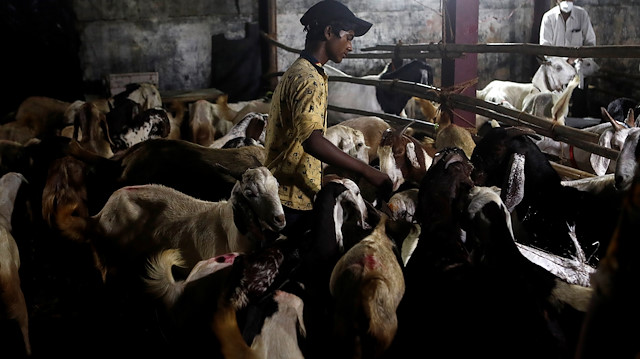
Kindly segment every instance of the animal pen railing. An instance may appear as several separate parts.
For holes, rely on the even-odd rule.
[[[438,88],[431,86],[398,80],[378,80],[339,76],[330,76],[329,81],[346,82],[381,87],[440,103],[446,103],[448,108],[469,111],[514,126],[524,126],[533,129],[536,133],[610,159],[616,159],[619,151],[598,145],[599,135],[553,122],[549,120],[472,97],[459,94],[454,90]],[[459,57],[466,53],[512,53],[583,58],[640,58],[640,46],[586,46],[577,48],[549,46],[525,43],[469,44],[440,44],[392,45],[378,45],[361,51],[384,51],[379,53],[366,53],[350,54],[349,58],[389,59],[396,58],[430,58]],[[360,110],[335,107],[330,105],[331,110],[369,116],[377,116],[395,124],[412,121],[429,135],[435,135],[435,125],[431,123],[387,114],[374,113]],[[301,50],[291,48],[278,42],[265,33],[261,35],[270,43],[287,51],[300,53]],[[585,177],[583,171],[574,171],[574,177]]]

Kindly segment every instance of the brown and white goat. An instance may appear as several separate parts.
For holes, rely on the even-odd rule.
[[[368,158],[370,164],[375,162],[378,158],[378,148],[380,145],[384,132],[392,127],[387,122],[380,118],[375,116],[363,116],[342,121],[340,125],[351,127],[363,133],[367,147],[368,145]]]
[[[471,156],[475,147],[475,142],[469,130],[462,127],[452,122],[453,115],[453,111],[442,106],[440,106],[436,120],[437,125],[434,145],[436,152],[448,147],[456,147],[461,148],[469,159]]]
[[[96,252],[97,266],[105,279],[109,269],[138,264],[137,260],[157,250],[171,248],[180,248],[189,266],[195,265],[199,260],[230,252],[246,252],[257,248],[264,237],[264,230],[279,232],[285,225],[284,213],[278,194],[278,183],[269,170],[264,167],[248,168],[237,181],[228,200],[213,202],[198,199],[166,186],[154,184],[124,187],[114,192],[100,211],[86,220],[87,235]]]
[[[298,345],[298,334],[304,335],[303,306],[302,300],[293,294],[271,288],[278,273],[286,260],[283,252],[273,248],[265,248],[248,255],[229,253],[199,262],[191,271],[186,280],[175,281],[171,267],[186,265],[177,250],[165,250],[150,259],[147,269],[148,278],[146,281],[149,291],[162,300],[175,325],[181,330],[199,336],[206,335],[209,330],[219,344],[223,358],[303,358],[302,352]],[[238,312],[244,310],[249,306],[268,302],[270,308],[263,319],[257,334],[251,338],[242,337],[248,330],[244,327],[247,323],[238,323]],[[211,354],[212,347],[210,343],[195,343],[203,346],[204,350]],[[209,321],[209,328],[197,324]],[[243,318],[251,321],[249,316]],[[249,326],[256,325],[252,321]]]
[[[66,110],[65,115],[72,120],[73,126],[67,126],[65,130],[69,129],[73,132],[70,135],[63,130],[62,134],[75,140],[85,149],[106,158],[113,156],[112,143],[108,131],[108,127],[105,114],[99,110],[97,106],[92,102],[76,101]]]
[[[29,315],[24,295],[22,290],[19,270],[20,266],[20,255],[17,243],[12,235],[11,219],[18,190],[22,183],[26,181],[23,175],[15,172],[10,172],[0,177],[0,309],[0,322],[3,327],[15,322],[19,328],[23,339],[23,351],[27,356],[31,356],[31,346],[29,336]],[[6,342],[0,347],[0,352],[10,357],[14,346],[6,336]]]
[[[413,184],[414,187],[420,183],[426,172],[433,162],[433,158],[429,155],[422,143],[413,137],[405,134],[405,130],[412,124],[412,121],[402,128],[393,130],[389,129],[385,131],[378,147],[378,155],[380,162],[380,170],[388,175],[391,179],[393,183],[393,191],[397,191],[403,183]]]
[[[71,103],[47,97],[37,96],[33,96],[25,99],[19,106],[15,116],[15,120],[7,123],[0,126],[0,139],[10,140],[25,144],[30,139],[46,135],[58,135],[64,126],[72,124],[65,116],[65,112]]]
[[[332,272],[329,285],[334,303],[334,339],[340,351],[345,351],[345,357],[365,357],[370,358],[381,357],[391,344],[398,328],[396,310],[404,294],[405,286],[402,268],[395,253],[395,242],[385,233],[386,216],[382,214],[382,219],[372,233],[350,248],[337,262]]]
[[[202,99],[195,102],[189,106],[189,114],[188,126],[190,131],[187,139],[203,146],[210,146],[215,140],[227,134],[233,125],[231,121],[221,118],[217,115],[215,105],[207,100]]]

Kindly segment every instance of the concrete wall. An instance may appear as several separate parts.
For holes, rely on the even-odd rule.
[[[192,0],[187,2],[171,0],[145,0],[87,1],[75,0],[73,5],[77,18],[81,42],[80,58],[84,81],[99,81],[108,73],[158,71],[160,75],[160,88],[164,90],[202,88],[211,86],[211,36],[222,32],[230,39],[244,38],[244,22],[258,22],[258,2],[249,0]],[[344,0],[345,4],[359,16],[374,23],[370,32],[354,41],[354,52],[377,44],[391,45],[400,40],[406,44],[439,42],[442,38],[441,0]],[[482,0],[479,11],[479,42],[531,42],[534,1],[508,0]],[[590,13],[599,44],[638,44],[638,19],[640,15],[640,0],[575,0],[576,5],[584,6]],[[478,54],[479,88],[493,79],[528,81],[537,67],[532,56],[513,54]],[[278,41],[300,50],[304,43],[304,35],[299,20],[302,14],[318,0],[276,0]],[[347,59],[336,67],[356,76],[380,72],[386,60]],[[602,59],[597,62],[603,66],[637,74],[640,61],[636,59]],[[296,58],[296,54],[278,49],[278,67],[282,71]],[[427,59],[436,71],[436,85],[440,84],[440,59]]]
[[[81,41],[80,56],[84,81],[100,81],[110,73],[148,72],[159,71],[159,86],[161,90],[174,90],[207,88],[211,85],[212,55],[212,35],[223,33],[227,39],[244,38],[245,22],[258,21],[258,2],[251,0],[192,0],[186,1],[164,0],[105,0],[89,1],[77,0],[72,3],[76,13]]]

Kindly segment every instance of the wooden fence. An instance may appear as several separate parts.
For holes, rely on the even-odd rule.
[[[431,86],[398,80],[378,80],[339,76],[330,76],[329,81],[345,82],[382,87],[440,103],[446,103],[449,108],[469,111],[514,126],[525,126],[532,129],[539,134],[574,146],[610,159],[616,159],[619,151],[598,145],[599,135],[556,123],[549,120],[520,111],[510,109],[500,105],[457,93],[451,90],[441,89]],[[362,51],[383,51],[379,53],[357,54],[350,54],[349,58],[393,58],[398,56],[402,58],[423,58],[430,54],[434,57],[457,57],[466,52],[502,52],[571,57],[616,58],[640,58],[640,46],[587,46],[575,48],[537,45],[533,44],[448,44],[382,45],[366,49]],[[386,114],[381,114],[351,109],[329,107],[333,110],[369,116],[377,116],[395,124],[414,120]],[[286,50],[299,53],[301,50],[294,49],[280,43],[263,33],[262,36],[270,43]],[[415,123],[429,133],[435,134],[435,128],[423,121]]]

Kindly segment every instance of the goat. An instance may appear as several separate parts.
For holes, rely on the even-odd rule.
[[[525,97],[531,94],[542,92],[562,91],[565,87],[576,75],[576,70],[568,63],[566,58],[556,57],[551,57],[547,60],[542,62],[532,79],[531,83],[521,83],[498,80],[494,80],[482,89],[477,91],[476,98],[500,104],[505,101],[511,106],[517,109],[522,109]]]
[[[104,280],[108,272],[119,267],[136,266],[136,258],[144,257],[159,249],[180,248],[190,268],[204,258],[235,251],[244,252],[255,249],[264,238],[263,230],[279,231],[285,224],[284,214],[277,192],[277,181],[265,167],[249,168],[238,178],[228,201],[211,202],[195,198],[171,188],[157,184],[124,187],[114,192],[101,210],[87,219],[84,225],[86,236],[95,249],[96,265]]]
[[[572,167],[601,176],[607,173],[612,173],[615,169],[615,162],[606,157],[578,148],[561,141],[554,140],[547,137],[543,137],[536,141],[537,146],[545,153],[569,161]],[[604,108],[601,108],[603,118],[608,118],[608,122],[588,127],[581,130],[594,133],[599,135],[598,145],[609,148],[619,150],[623,147],[625,140],[631,129],[624,126],[611,118]],[[633,112],[630,112],[630,116],[633,116]],[[565,154],[569,155],[568,160]]]
[[[360,131],[364,135],[365,143],[368,147],[368,158],[370,164],[375,164],[378,159],[378,155],[377,151],[381,141],[384,132],[392,127],[385,121],[377,116],[363,116],[345,120],[340,123],[341,125],[350,127]]]
[[[640,129],[636,128],[630,131],[616,160],[616,167],[614,173],[614,186],[617,190],[624,191],[629,190],[635,174],[638,173],[640,166],[638,159],[640,152]]]
[[[399,115],[403,110],[411,96],[401,92],[373,86],[366,86],[352,83],[331,81],[332,76],[350,77],[351,76],[331,66],[325,65],[323,68],[329,77],[328,104],[335,106],[352,108],[371,112],[384,113]],[[379,80],[394,79],[429,85],[433,85],[433,71],[430,65],[420,60],[415,60],[400,67],[396,71],[391,71],[391,67],[387,65],[380,74],[363,76],[362,78]],[[342,113],[336,111],[328,110],[328,125],[337,124],[347,119],[357,117],[357,115]]]
[[[2,125],[0,125],[0,139],[15,141],[23,144],[33,138],[47,136],[58,135],[64,126],[72,124],[65,115],[65,111],[71,104],[71,103],[47,97],[37,96],[32,96],[26,98],[19,106],[15,116],[15,120]]]
[[[230,128],[228,132],[211,143],[208,147],[213,148],[222,148],[229,141],[235,138],[242,137],[251,138],[257,141],[261,144],[264,145],[266,127],[266,122],[268,118],[268,115],[254,112],[249,112],[240,120]]]
[[[220,122],[220,119],[214,116],[213,104],[206,100],[202,99],[196,101],[189,106],[189,114],[188,124],[189,130],[187,140],[205,146],[209,146],[212,144],[216,137],[221,137],[225,132],[218,131],[214,125],[214,121]],[[226,132],[231,126],[231,122],[228,122],[229,126],[225,128]]]
[[[420,183],[426,172],[433,162],[433,158],[428,154],[421,142],[411,136],[404,134],[404,131],[412,124],[410,122],[402,128],[393,130],[387,129],[383,135],[378,150],[378,154],[380,161],[380,170],[388,175],[393,182],[393,191],[397,191],[404,183],[415,186]]]
[[[575,76],[573,80],[561,91],[545,92],[533,93],[526,96],[523,101],[522,106],[522,110],[527,113],[540,117],[546,118],[561,125],[565,125],[565,119],[569,112],[569,108],[570,100],[574,90],[579,84],[579,77]]]
[[[448,147],[456,147],[460,148],[464,151],[468,158],[470,158],[475,147],[475,142],[470,132],[466,129],[452,122],[453,113],[451,110],[439,105],[439,109],[437,113],[436,122],[438,125],[436,132],[434,144],[435,150],[438,151]]]
[[[458,224],[466,194],[473,185],[469,177],[472,167],[464,152],[459,149],[448,150],[438,153],[420,183],[416,218],[421,227],[420,236],[416,247],[404,268],[406,290],[397,310],[399,326],[396,337],[389,351],[390,357],[403,357],[410,354],[420,345],[427,345],[435,356],[444,355],[447,347],[447,357],[458,357],[456,351],[470,347],[466,346],[451,345],[459,327],[474,323],[473,317],[465,318],[474,311],[466,309],[469,303],[466,298],[474,297],[471,291],[473,281],[469,256],[461,240],[461,229]],[[429,295],[424,294],[425,285],[429,288]],[[422,328],[419,332],[415,331],[416,326]]]
[[[599,358],[603,357],[628,358],[637,357],[640,353],[640,348],[636,339],[640,333],[636,324],[640,318],[637,302],[633,299],[637,290],[637,281],[640,276],[640,271],[635,254],[638,253],[638,240],[637,225],[640,221],[640,172],[636,172],[633,180],[619,204],[622,208],[619,215],[615,230],[612,234],[605,256],[601,259],[598,267],[591,280],[594,293],[583,323],[575,356],[576,359]],[[636,162],[640,161],[640,154],[636,151]]]
[[[21,262],[18,246],[12,234],[11,218],[17,193],[22,183],[26,181],[24,175],[14,172],[10,172],[0,177],[0,302],[2,310],[0,314],[2,326],[16,324],[22,334],[22,348],[13,354],[26,353],[27,357],[31,355],[31,346],[29,336],[29,315],[24,295],[22,290],[19,270]],[[13,341],[11,336],[5,336],[3,347],[0,351],[7,354],[18,348],[12,346]]]
[[[184,337],[191,353],[197,353],[201,350],[207,353],[216,353],[209,340],[203,342],[189,337],[202,338],[214,334],[224,358],[235,357],[233,353],[239,353],[258,358],[303,358],[302,353],[298,345],[298,333],[304,335],[304,323],[302,319],[303,302],[293,294],[274,289],[280,287],[299,260],[290,244],[269,246],[246,254],[230,253],[199,262],[191,271],[186,280],[176,282],[170,268],[175,265],[184,266],[184,261],[176,250],[165,250],[150,259],[147,268],[149,278],[145,280],[150,292],[162,299],[174,325],[182,332],[187,333]],[[255,310],[262,311],[264,316],[255,319]]]
[[[512,212],[512,220],[519,224],[514,227],[516,239],[522,243],[543,248],[557,255],[569,258],[577,251],[566,224],[575,225],[575,232],[583,251],[588,254],[589,264],[595,266],[603,253],[603,242],[613,229],[615,221],[610,217],[616,215],[616,210],[612,203],[616,198],[608,195],[603,196],[562,185],[558,174],[540,150],[527,135],[536,135],[533,130],[516,127],[505,128],[497,127],[489,130],[477,144],[471,159],[474,166],[473,178],[476,185],[485,186],[497,186],[501,188],[503,199]]]
[[[240,148],[222,149],[214,149],[198,145],[184,140],[150,139],[134,145],[127,150],[107,159],[93,154],[72,143],[69,149],[69,154],[87,163],[91,169],[86,182],[92,189],[89,194],[90,213],[96,213],[104,204],[113,191],[123,186],[155,183],[165,185],[197,198],[210,201],[217,201],[228,198],[237,179],[247,168],[261,166],[264,160],[264,149],[259,146],[245,146]],[[221,170],[218,164],[227,169],[231,174]],[[157,158],[162,158],[162,161],[156,161]]]
[[[329,284],[330,291],[334,301],[334,337],[341,357],[381,357],[391,344],[396,333],[398,324],[395,312],[404,294],[405,287],[404,278],[393,241],[385,232],[386,216],[384,214],[381,220],[371,234],[364,238],[344,253],[333,268]]]
[[[633,110],[635,113],[640,114],[640,105],[637,100],[631,98],[625,97],[620,97],[613,100],[607,104],[606,110],[614,120],[623,123],[628,119],[629,110]],[[605,118],[601,119],[606,122],[608,120]]]
[[[521,83],[509,81],[497,80],[493,80],[482,89],[476,91],[476,97],[485,101],[496,103],[518,111],[523,109],[523,103],[526,97],[532,95],[539,93],[549,93],[555,91],[561,92],[568,83],[575,77],[577,73],[575,68],[567,62],[567,58],[555,57],[550,57],[542,63],[534,75],[530,83]],[[487,118],[483,116],[477,116],[476,121],[476,126],[478,129],[486,122]]]
[[[95,104],[91,102],[86,102],[76,101],[66,110],[65,115],[73,119],[73,131],[70,137],[79,142],[82,147],[97,154],[106,158],[113,156],[112,146],[113,144],[108,132],[108,127],[105,114],[101,112]]]
[[[77,159],[72,156],[64,156],[53,161],[50,165],[48,169],[46,181],[42,193],[42,217],[49,227],[59,230],[65,237],[77,242],[82,242],[83,238],[73,229],[76,225],[81,225],[76,221],[82,221],[89,216],[88,191],[86,185],[86,164],[82,161]]]
[[[111,139],[113,153],[125,150],[137,143],[156,138],[165,138],[169,135],[171,128],[171,124],[167,112],[161,107],[145,109],[137,103],[126,98],[122,103],[112,108],[106,116],[108,127],[108,133]]]
[[[344,234],[349,229],[346,225],[353,217],[362,231],[370,232],[369,217],[369,212],[358,187],[352,180],[344,178],[336,179],[324,183],[315,197],[311,216],[313,220],[302,228],[295,230],[300,236],[288,238],[300,242],[301,262],[295,279],[302,284],[305,288],[301,296],[304,302],[304,315],[307,332],[307,352],[314,357],[323,357],[327,352],[326,340],[330,339],[332,317],[331,312],[331,294],[329,290],[329,283],[332,271],[339,258],[367,234]]]
[[[369,163],[369,159],[368,154],[369,148],[366,143],[364,135],[361,131],[351,127],[339,124],[328,127],[324,135],[324,136],[337,147],[351,156],[364,162]]]

